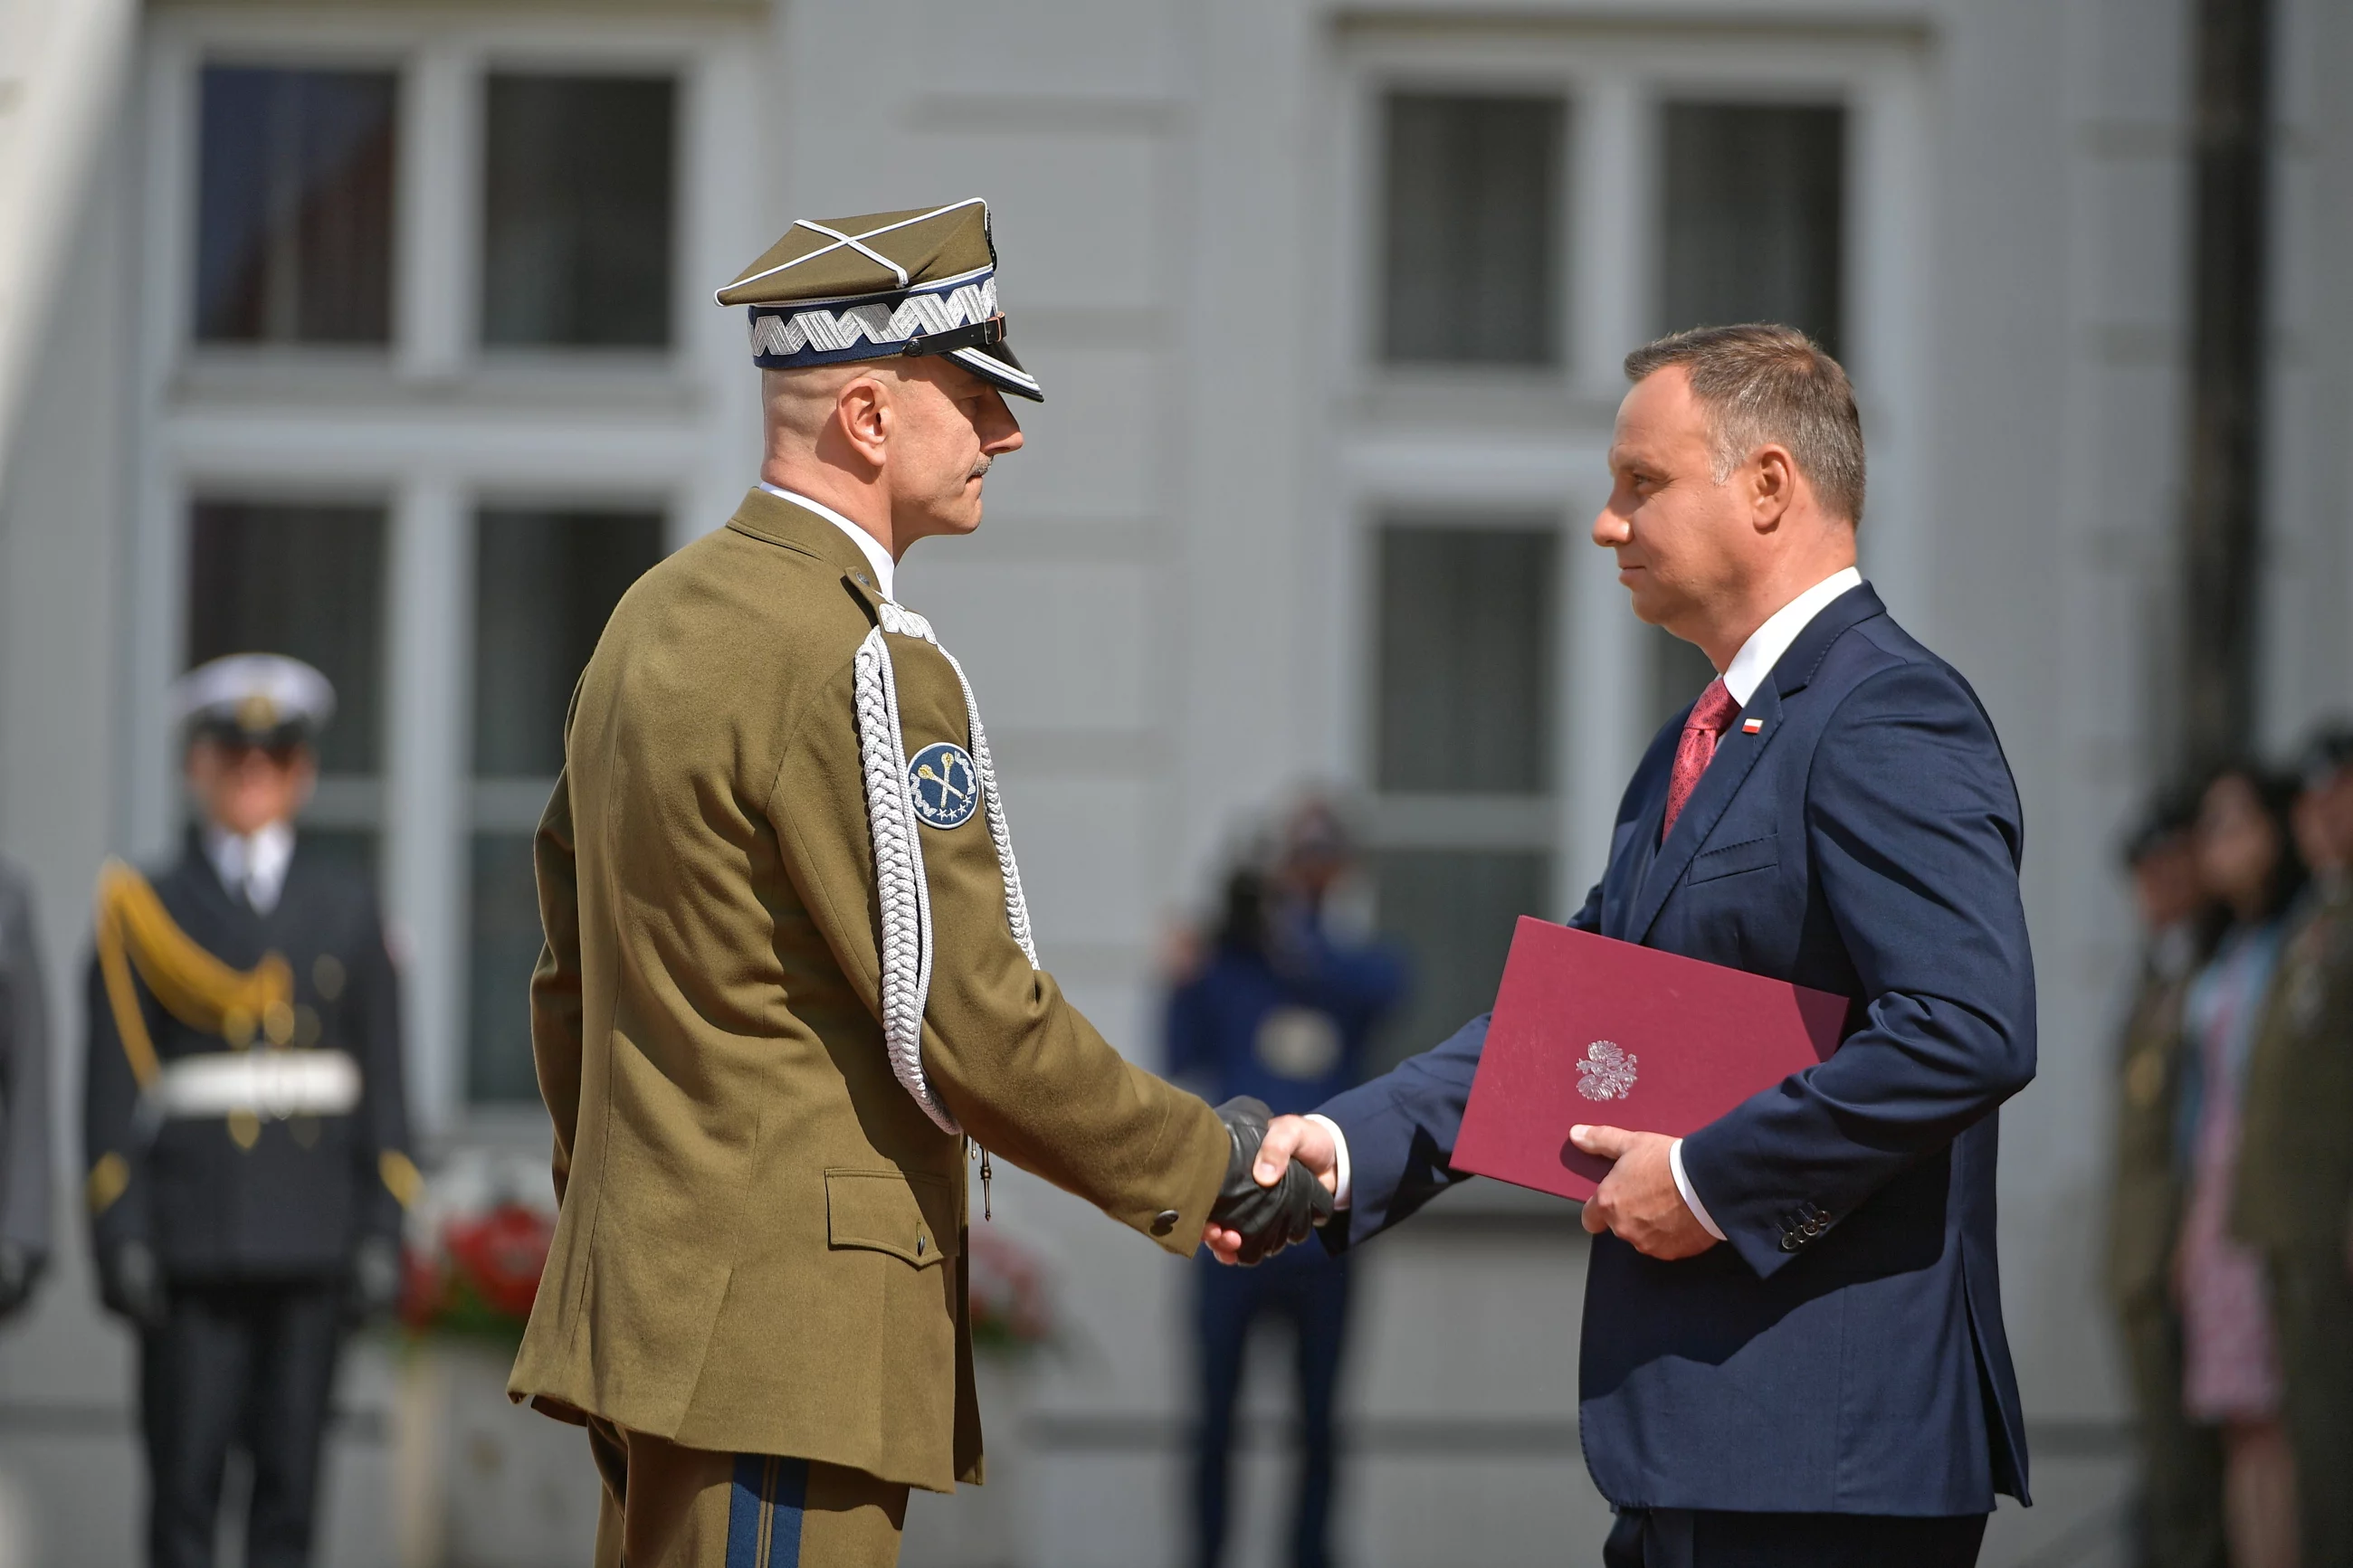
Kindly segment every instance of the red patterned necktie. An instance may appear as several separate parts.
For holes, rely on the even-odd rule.
[[[1663,843],[1692,793],[1712,760],[1720,736],[1740,710],[1720,677],[1710,681],[1686,719],[1674,759],[1661,837]]]

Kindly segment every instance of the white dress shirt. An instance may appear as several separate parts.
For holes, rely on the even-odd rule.
[[[248,837],[233,835],[215,825],[206,825],[201,837],[206,853],[226,889],[243,898],[259,914],[271,913],[281,895],[296,842],[293,826],[283,820],[269,824]]]
[[[1858,569],[1851,566],[1831,574],[1789,601],[1757,627],[1737,651],[1721,677],[1730,696],[1744,708],[1784,653],[1816,616],[1834,600],[1863,582]],[[1719,1242],[1726,1238],[1692,1187],[1681,1160],[1682,1138],[1671,1142],[1669,1155],[1672,1173],[1680,1195],[1705,1230]],[[1335,1146],[1335,1207],[1349,1208],[1353,1197],[1350,1159],[1345,1134],[1330,1118],[1312,1113],[1307,1119],[1326,1127]]]
[[[886,549],[872,534],[830,508],[806,496],[761,480],[756,488],[825,518],[845,533],[861,551],[874,574],[876,584],[884,599],[893,598],[894,562]]]

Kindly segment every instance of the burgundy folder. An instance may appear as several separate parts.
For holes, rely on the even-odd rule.
[[[1850,1003],[1841,996],[1525,917],[1519,920],[1451,1166],[1581,1201],[1591,1196],[1611,1162],[1580,1152],[1567,1142],[1572,1126],[1596,1123],[1683,1137],[1711,1122],[1757,1093],[1831,1056],[1839,1043]]]

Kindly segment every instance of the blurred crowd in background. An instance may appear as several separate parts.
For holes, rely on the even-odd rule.
[[[2196,784],[2160,792],[2126,848],[2145,938],[2141,971],[2121,1030],[2108,1278],[2135,1399],[2140,1483],[2134,1527],[2140,1561],[2158,1568],[2325,1568],[2353,1556],[2353,726],[2317,729],[2289,772],[2253,760],[2227,763]]]

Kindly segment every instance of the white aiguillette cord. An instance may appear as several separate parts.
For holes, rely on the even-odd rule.
[[[908,775],[897,687],[885,632],[922,639],[939,650],[957,677],[966,708],[975,773],[1002,877],[1008,929],[1034,969],[1037,959],[1027,907],[986,734],[972,688],[959,662],[940,645],[927,618],[884,599],[877,605],[877,624],[861,644],[855,658],[855,701],[863,781],[876,867],[881,920],[881,1009],[884,1037],[894,1075],[930,1120],[947,1133],[962,1136],[963,1130],[930,1085],[921,1060],[922,1029],[934,955],[932,914],[914,801]],[[985,1220],[989,1217],[990,1158],[981,1151]]]

